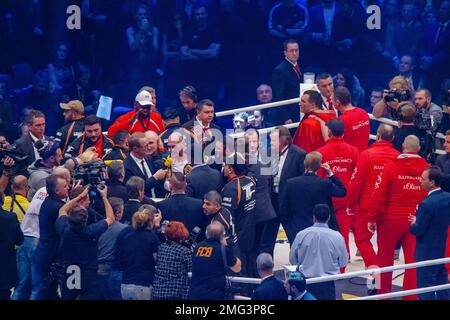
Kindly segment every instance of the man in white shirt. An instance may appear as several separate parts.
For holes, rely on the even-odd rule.
[[[18,248],[17,255],[17,263],[19,282],[18,286],[15,289],[12,298],[14,300],[29,300],[31,292],[31,261],[40,238],[39,219],[39,214],[42,204],[48,195],[47,192],[46,187],[42,187],[35,193],[21,224],[21,228],[24,235],[24,243]],[[65,167],[57,167],[51,173],[57,175],[66,180],[69,184],[71,180],[71,174]]]

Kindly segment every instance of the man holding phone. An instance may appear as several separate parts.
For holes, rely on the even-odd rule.
[[[118,130],[125,130],[132,134],[135,132],[142,132],[153,131],[160,135],[164,131],[164,127],[160,113],[150,111],[153,104],[151,95],[148,91],[144,90],[139,92],[135,100],[135,109],[119,117],[115,122],[108,130],[108,136],[113,137]]]

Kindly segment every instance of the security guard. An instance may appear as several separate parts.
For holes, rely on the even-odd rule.
[[[206,240],[198,244],[194,250],[192,265],[192,274],[189,297],[190,300],[224,300],[226,297],[226,274],[229,268],[230,270],[237,273],[241,270],[241,262],[233,253],[231,249],[227,247],[227,243],[224,236],[225,230],[222,224],[217,222],[212,222],[206,229]]]
[[[162,115],[163,123],[166,129],[165,131],[161,133],[160,138],[163,144],[165,149],[167,150],[169,137],[174,131],[181,128],[180,122],[180,118],[176,109],[170,108],[169,108],[164,111]]]
[[[234,222],[238,240],[239,256],[242,261],[243,267],[242,276],[257,277],[256,263],[255,232],[256,221],[254,211],[256,201],[255,198],[256,183],[254,179],[246,175],[248,170],[244,157],[240,154],[236,153],[232,158],[227,159],[224,169],[224,176],[228,178],[228,182],[223,189],[221,194],[222,198],[222,205],[230,211]]]

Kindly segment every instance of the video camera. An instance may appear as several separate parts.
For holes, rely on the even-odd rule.
[[[99,197],[99,190],[103,190],[106,185],[104,179],[104,175],[106,171],[106,165],[102,162],[89,162],[91,163],[80,164],[75,170],[73,175],[73,179],[82,181],[83,185],[90,186],[89,193],[90,198],[93,199]]]
[[[17,151],[16,150],[16,146],[14,145],[10,145],[7,143],[0,143],[0,161],[7,157],[11,157],[16,163],[22,162],[28,158],[28,155],[23,154]]]
[[[408,90],[404,91],[396,90],[389,90],[384,98],[385,103],[392,102],[396,101],[400,103],[400,102],[409,101],[411,98],[411,92]]]

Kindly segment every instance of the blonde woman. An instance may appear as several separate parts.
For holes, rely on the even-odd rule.
[[[409,82],[404,76],[395,76],[389,83],[389,90],[384,90],[383,99],[376,103],[373,109],[373,116],[376,118],[386,117],[394,120],[398,120],[399,118],[398,108],[400,103],[406,101],[412,101],[414,94]],[[389,97],[393,97],[390,100]]]
[[[116,255],[123,273],[121,292],[123,300],[150,300],[152,287],[155,271],[155,265],[156,255],[160,242],[158,238],[152,231],[154,220],[158,210],[152,206],[148,206],[146,209],[138,211],[132,216],[132,228],[128,228],[122,231],[118,238],[116,246]]]

